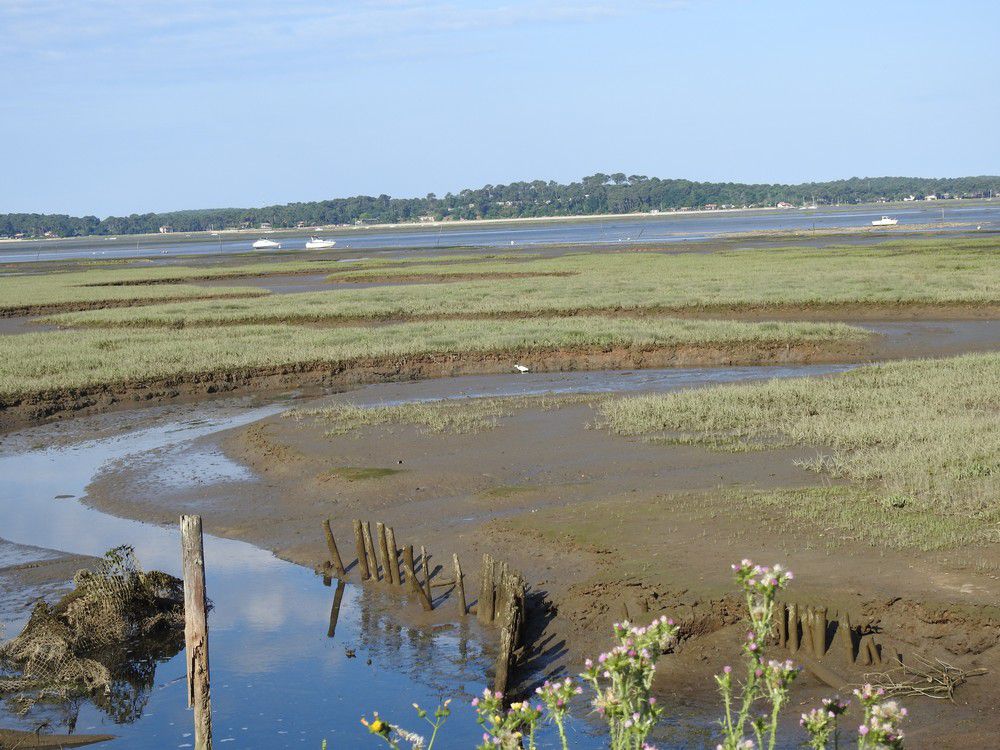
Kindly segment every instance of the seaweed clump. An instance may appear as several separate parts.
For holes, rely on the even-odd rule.
[[[0,693],[11,709],[22,715],[38,703],[60,703],[89,699],[118,723],[126,723],[140,716],[153,684],[156,664],[177,654],[183,645],[183,585],[180,579],[160,571],[142,571],[132,547],[124,546],[110,550],[92,569],[79,570],[74,577],[74,588],[53,605],[39,600],[21,634],[0,647]]]

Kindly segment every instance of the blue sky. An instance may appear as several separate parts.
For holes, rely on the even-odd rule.
[[[724,181],[789,182],[878,175],[950,176],[1000,173],[1000,10],[998,2],[775,2],[743,0],[501,0],[377,0],[345,2],[310,0],[0,0],[0,140],[4,144],[0,210],[108,214],[220,206],[246,206],[360,194],[422,195],[523,179],[571,180],[598,171]]]

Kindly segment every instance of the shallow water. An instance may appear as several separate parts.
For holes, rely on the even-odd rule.
[[[410,703],[432,706],[443,696],[456,696],[456,706],[481,688],[490,662],[472,617],[467,622],[422,629],[401,626],[388,616],[394,602],[378,592],[349,584],[344,590],[334,635],[328,636],[335,593],[311,572],[245,543],[209,536],[205,539],[208,592],[215,605],[209,617],[215,741],[242,748],[318,747],[324,737],[335,747],[353,747],[369,743],[357,717],[375,710],[418,730]],[[120,462],[143,466],[143,456],[158,452],[148,482],[199,492],[207,483],[256,481],[251,472],[220,454],[191,445],[197,438],[258,420],[289,407],[288,399],[257,408],[235,400],[82,418],[62,425],[33,428],[7,438],[0,449],[0,536],[16,543],[98,556],[116,545],[131,544],[143,565],[179,574],[180,546],[177,529],[140,523],[92,510],[82,502],[88,484],[101,468]],[[834,373],[848,366],[814,366],[714,368],[481,376],[371,386],[345,395],[356,403],[397,403],[448,398],[593,392],[650,392],[717,383]],[[175,657],[160,665],[138,721],[118,726],[88,703],[82,706],[74,726],[81,733],[109,732],[120,737],[111,745],[139,749],[191,746],[191,717],[185,706],[183,657]],[[472,747],[480,733],[470,709],[460,707],[449,722],[447,746]],[[703,716],[676,717],[666,731],[687,739],[704,737],[707,723]],[[573,722],[574,747],[583,750],[602,746],[589,721]],[[27,729],[37,725],[37,714],[21,719],[0,715],[2,726]],[[7,630],[16,634],[28,614],[24,609]],[[57,715],[51,731],[65,731],[68,719]],[[107,428],[115,423],[124,426],[119,434]],[[164,450],[176,459],[162,462]],[[87,441],[87,434],[107,435]]]
[[[432,706],[441,696],[476,690],[483,682],[487,664],[474,623],[449,628],[420,630],[399,626],[386,616],[387,605],[379,593],[354,586],[345,587],[334,637],[328,637],[335,587],[328,588],[309,570],[280,560],[246,543],[206,536],[207,591],[215,604],[209,619],[216,742],[243,748],[318,747],[323,738],[331,739],[332,747],[349,747],[363,741],[364,731],[357,720],[361,713],[377,709],[390,716],[411,719],[413,701]],[[104,464],[158,448],[179,447],[200,436],[253,421],[281,409],[277,407],[236,411],[219,403],[198,409],[202,418],[173,421],[114,437],[75,445],[0,456],[0,535],[13,542],[95,555],[125,542],[134,546],[143,565],[179,574],[180,542],[178,531],[115,517],[90,509],[76,498],[54,499],[56,495],[83,495],[92,475]],[[116,725],[92,706],[84,705],[76,722],[77,733],[111,732],[121,738],[111,745],[138,749],[191,746],[191,719],[186,709],[183,658],[175,657],[159,667],[141,719],[131,725]],[[450,736],[471,742],[479,730],[465,711],[450,726]],[[211,482],[222,465],[229,480],[232,470],[211,453],[202,461],[210,471],[201,478]],[[3,726],[30,729],[38,723],[31,714],[22,720],[4,716]],[[200,472],[197,465],[177,466],[185,483]],[[10,632],[18,632],[27,614],[7,624]],[[42,442],[46,428],[35,428],[32,439]],[[357,657],[348,659],[347,649],[353,649]]]
[[[394,405],[466,398],[565,395],[585,393],[635,393],[671,391],[685,388],[780,378],[835,374],[858,366],[850,364],[808,365],[683,368],[640,370],[615,370],[473,376],[433,379],[409,383],[390,383],[371,386],[344,394],[343,399],[360,406]]]
[[[815,210],[754,210],[701,213],[678,212],[629,218],[586,219],[504,225],[464,226],[460,224],[418,228],[380,229],[340,228],[324,232],[325,237],[337,240],[337,250],[347,249],[469,247],[520,247],[559,244],[592,245],[596,244],[685,242],[711,239],[735,233],[864,227],[887,212],[899,220],[900,227],[956,223],[970,224],[965,227],[935,227],[934,231],[965,231],[977,225],[988,231],[1000,227],[1000,204],[990,202],[969,205],[943,204],[915,204],[904,207],[865,206],[825,207]],[[214,255],[250,252],[255,236],[190,236],[181,234],[150,238],[92,238],[56,240],[28,240],[0,245],[0,263],[83,258],[168,257],[172,255]],[[313,230],[274,234],[282,249],[261,254],[303,249]]]

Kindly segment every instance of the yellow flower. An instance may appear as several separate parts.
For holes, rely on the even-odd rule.
[[[367,727],[370,733],[388,737],[391,731],[391,726],[386,722],[376,716],[376,718],[370,723],[366,720],[362,718],[361,723]]]

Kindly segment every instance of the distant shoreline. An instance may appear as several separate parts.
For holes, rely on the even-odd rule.
[[[282,236],[307,234],[315,232],[346,234],[365,233],[372,231],[448,231],[487,226],[510,226],[574,222],[619,221],[713,215],[764,214],[779,212],[796,213],[806,216],[816,212],[838,212],[876,209],[889,211],[917,207],[929,207],[929,201],[904,202],[821,206],[816,209],[787,208],[774,206],[751,208],[672,210],[656,212],[636,212],[612,214],[588,214],[557,216],[459,220],[351,225],[312,225],[301,227],[262,230],[258,228],[244,229],[202,230],[185,232],[126,234],[116,236],[117,241],[124,243],[125,239],[139,241],[155,239],[166,241],[201,240],[214,237],[236,237],[270,235]],[[0,245],[13,245],[31,243],[77,242],[91,240],[110,240],[109,235],[81,235],[68,237],[0,239]],[[1000,199],[939,199],[932,204],[945,210],[958,205],[965,206],[1000,205]]]

